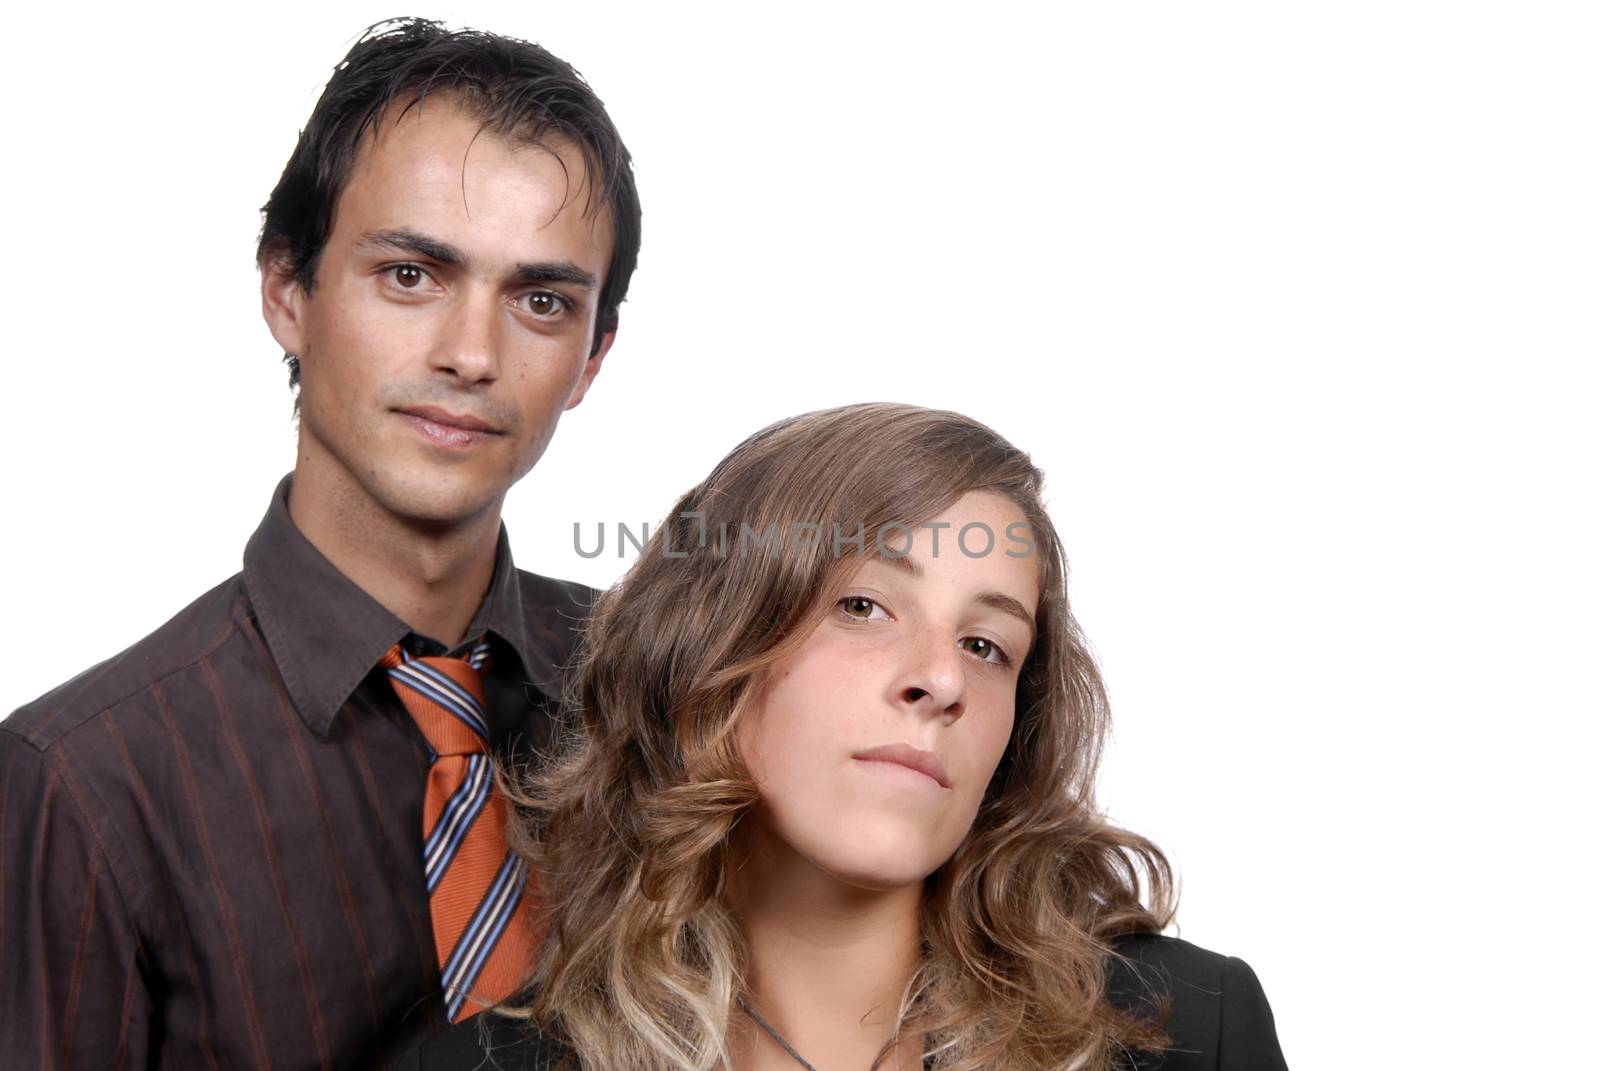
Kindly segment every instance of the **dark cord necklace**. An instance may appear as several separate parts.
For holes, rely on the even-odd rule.
[[[807,1071],[816,1071],[815,1067],[803,1058],[793,1046],[784,1038],[740,996],[736,995],[735,999],[747,1015],[753,1020],[787,1053]],[[880,1052],[869,1071],[875,1071],[892,1045],[893,1041]]]
[[[746,1014],[758,1024],[778,1044],[796,1061],[808,1071],[816,1071],[816,1068],[802,1057],[787,1040],[782,1037],[769,1023],[752,1009],[742,996],[736,996],[737,1001]]]

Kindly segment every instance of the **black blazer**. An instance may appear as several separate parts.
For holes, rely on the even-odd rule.
[[[1129,1071],[1287,1071],[1267,999],[1251,968],[1242,960],[1213,953],[1177,938],[1136,934],[1113,942],[1126,960],[1109,960],[1107,997],[1119,1007],[1144,1014],[1170,997],[1171,1015],[1164,1027],[1173,1045],[1163,1054],[1134,1054]],[[411,1053],[402,1071],[555,1071],[571,1050],[523,1022],[487,1013],[451,1027]]]

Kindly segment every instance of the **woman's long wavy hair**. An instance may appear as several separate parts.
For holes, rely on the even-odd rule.
[[[1103,684],[1067,603],[1065,558],[1041,499],[1041,475],[1026,455],[987,427],[959,414],[894,404],[863,404],[810,413],[777,423],[746,439],[676,505],[622,581],[598,602],[568,692],[557,751],[517,776],[515,837],[543,876],[550,928],[523,1013],[574,1048],[584,1069],[705,1071],[729,1065],[725,1044],[747,977],[747,945],[723,895],[738,852],[732,831],[756,803],[757,789],[735,746],[734,727],[758,693],[764,671],[803,644],[861,561],[856,548],[894,545],[896,525],[919,525],[970,492],[991,491],[1012,500],[1026,517],[1041,576],[1036,643],[1020,669],[1013,733],[969,833],[952,858],[925,881],[921,965],[904,992],[897,1036],[919,1031],[938,1069],[1111,1068],[1125,1050],[1162,1047],[1160,1027],[1106,1002],[1104,959],[1116,934],[1164,929],[1173,916],[1174,892],[1170,865],[1152,842],[1110,824],[1097,809],[1092,788],[1109,720]]]

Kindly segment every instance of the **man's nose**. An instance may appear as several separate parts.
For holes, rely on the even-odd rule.
[[[492,293],[478,293],[469,288],[453,305],[441,326],[440,335],[435,341],[431,363],[434,368],[454,377],[465,387],[496,379],[499,374],[498,344],[500,330],[498,296]]]

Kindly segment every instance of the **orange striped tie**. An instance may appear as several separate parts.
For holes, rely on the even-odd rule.
[[[494,788],[480,672],[488,660],[487,639],[477,642],[466,657],[414,657],[396,643],[379,662],[435,754],[428,773],[423,813],[424,869],[448,1018],[456,1023],[513,994],[533,968],[541,934],[535,928],[531,903],[538,897],[537,879],[530,880],[526,864],[506,846],[507,804]]]

